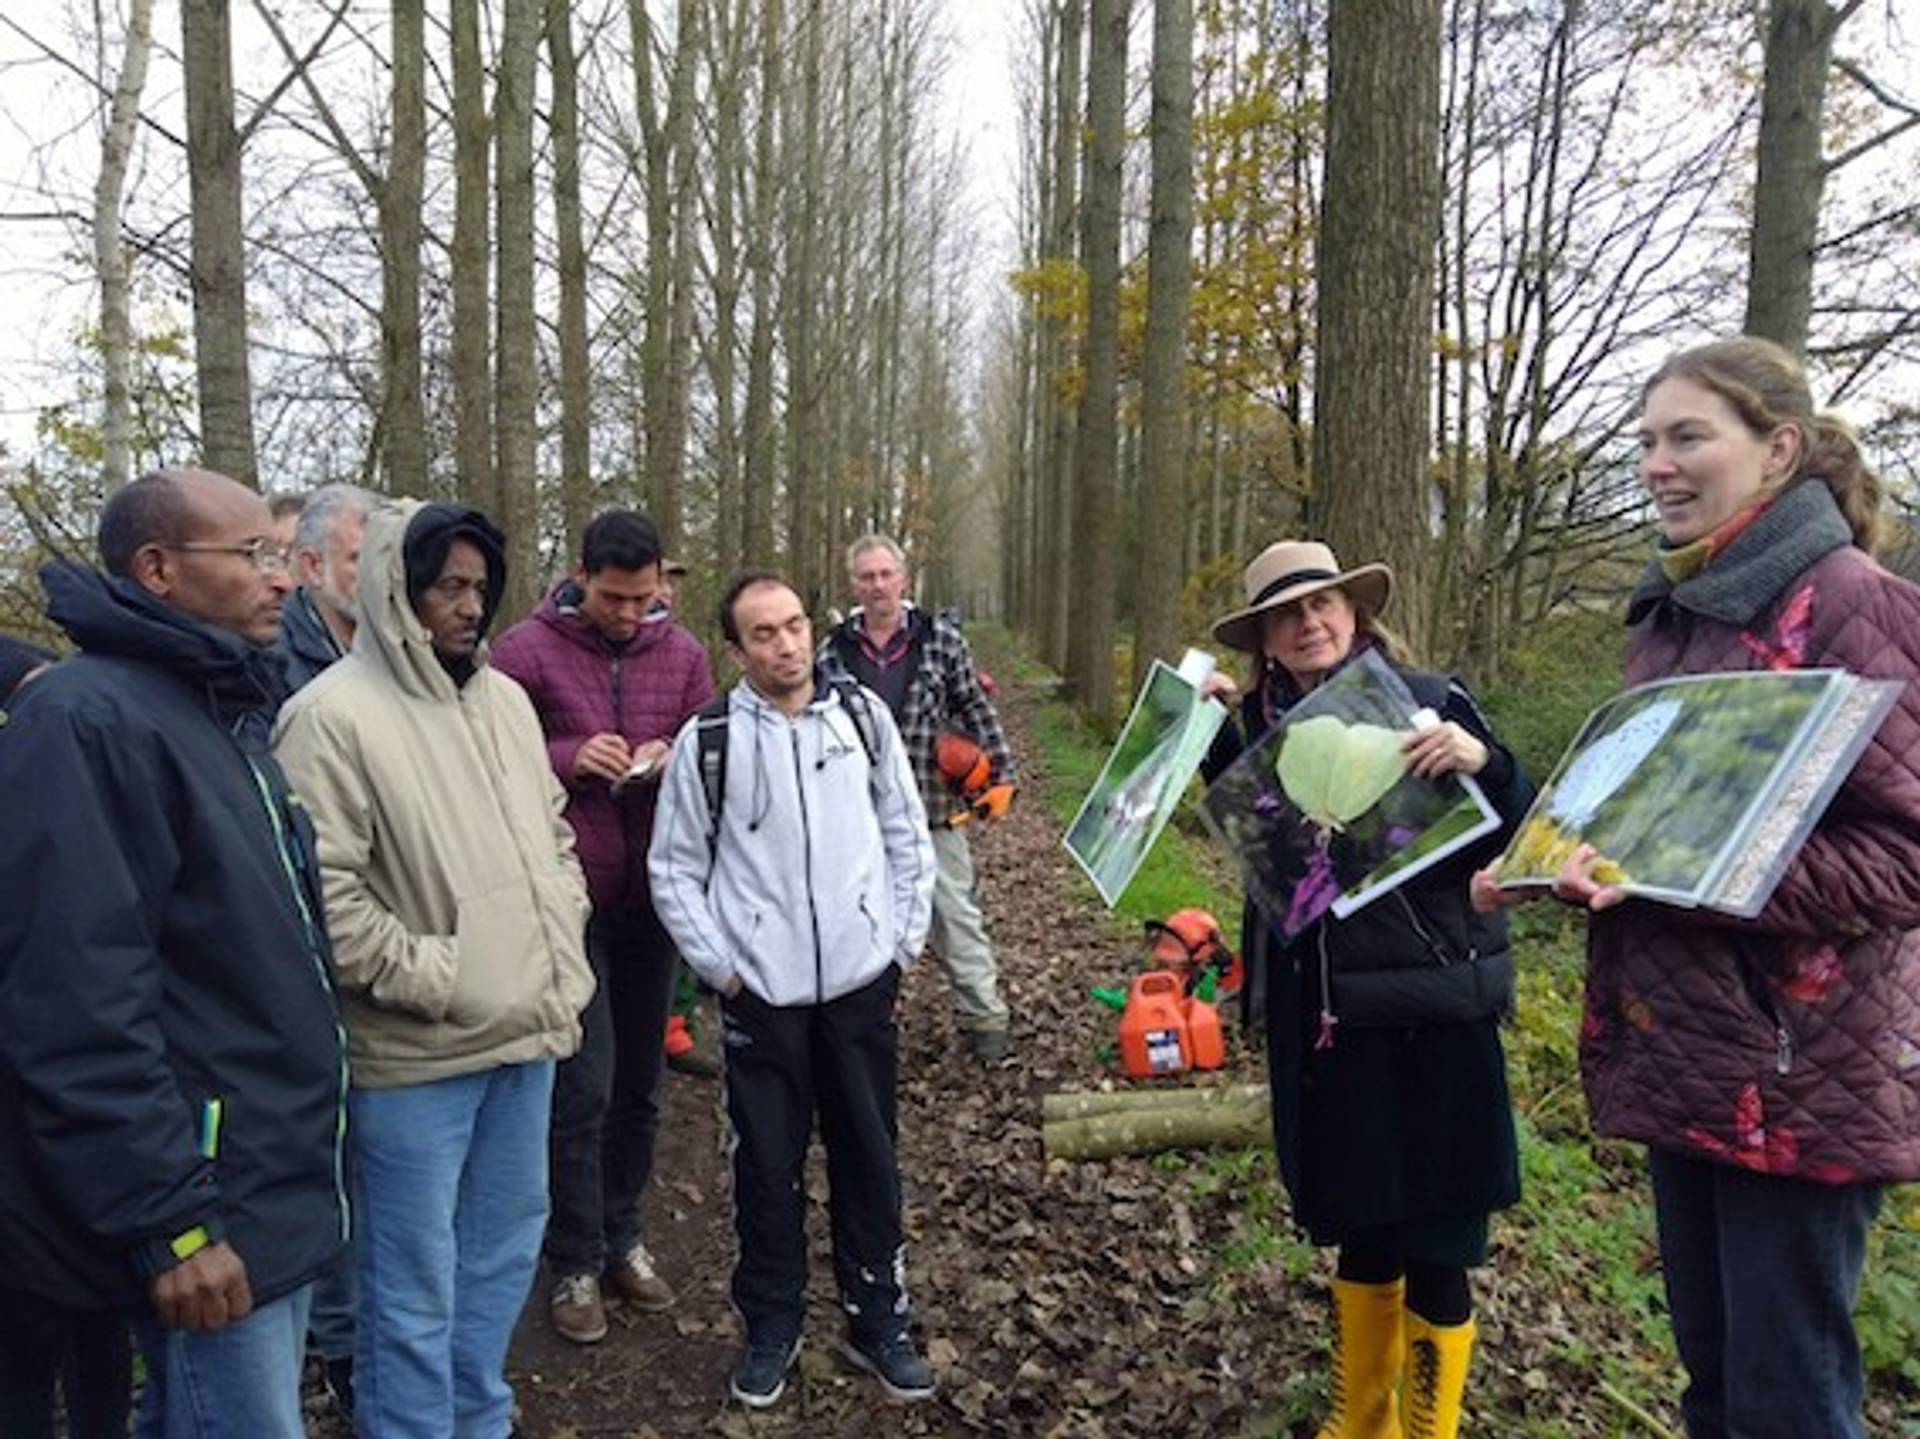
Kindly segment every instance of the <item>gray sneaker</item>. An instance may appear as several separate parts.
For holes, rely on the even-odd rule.
[[[731,1398],[749,1408],[762,1409],[772,1406],[784,1395],[786,1378],[800,1350],[800,1340],[796,1338],[787,1344],[749,1344],[732,1370],[729,1387]]]
[[[896,1401],[917,1402],[931,1398],[937,1389],[931,1370],[919,1355],[910,1337],[903,1333],[883,1340],[862,1340],[849,1337],[843,1344],[843,1354],[852,1365],[877,1377],[886,1393]]]
[[[1011,1055],[1010,1034],[1005,1028],[968,1031],[966,1038],[972,1058],[984,1067],[998,1067],[1008,1062]]]

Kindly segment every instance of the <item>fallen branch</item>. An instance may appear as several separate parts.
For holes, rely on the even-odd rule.
[[[1042,1146],[1049,1156],[1067,1159],[1103,1159],[1125,1154],[1145,1154],[1173,1148],[1248,1147],[1270,1144],[1270,1115],[1265,1085],[1231,1085],[1156,1091],[1084,1092],[1045,1096],[1042,1107]]]

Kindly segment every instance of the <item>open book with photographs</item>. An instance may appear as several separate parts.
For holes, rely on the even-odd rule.
[[[1547,888],[1577,845],[1590,844],[1600,855],[1594,877],[1640,897],[1749,918],[1760,912],[1792,858],[1822,814],[1902,689],[1899,682],[1865,679],[1834,669],[1699,674],[1651,682],[1626,690],[1590,714],[1494,867],[1502,888]]]
[[[1402,746],[1414,729],[1437,722],[1385,661],[1369,649],[1320,684],[1242,753],[1208,790],[1201,809],[1208,825],[1237,860],[1247,889],[1283,937],[1292,937],[1329,911],[1343,918],[1499,828],[1499,816],[1474,780],[1453,774],[1429,781],[1408,773]]]

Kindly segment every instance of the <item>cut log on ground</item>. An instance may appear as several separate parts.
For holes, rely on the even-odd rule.
[[[1203,1088],[1067,1092],[1042,1097],[1043,1148],[1050,1158],[1081,1160],[1145,1154],[1173,1148],[1258,1147],[1271,1143],[1268,1092],[1264,1085],[1222,1085]]]

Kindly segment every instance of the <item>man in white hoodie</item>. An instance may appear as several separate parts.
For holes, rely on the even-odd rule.
[[[776,573],[750,570],[733,580],[721,605],[722,633],[745,678],[730,694],[689,721],[673,746],[656,816],[650,864],[654,903],[688,964],[722,997],[727,1106],[732,1133],[734,1220],[738,1245],[731,1294],[747,1331],[744,1351],[730,1378],[731,1396],[748,1407],[767,1407],[780,1399],[802,1335],[806,1274],[804,1165],[817,1113],[827,1152],[835,1275],[847,1324],[845,1355],[899,1400],[927,1399],[935,1383],[909,1335],[897,1152],[895,1003],[902,970],[919,954],[929,925],[935,869],[922,800],[898,732],[880,698],[816,674],[810,623],[798,594]],[[710,804],[701,725],[723,725],[724,761],[717,776],[718,806]]]

